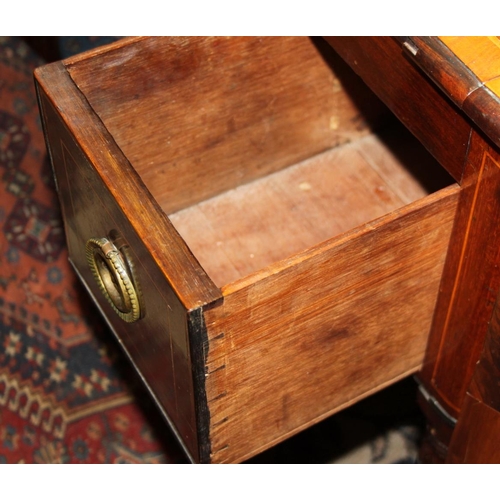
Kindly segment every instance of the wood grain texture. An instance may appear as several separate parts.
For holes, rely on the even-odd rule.
[[[449,256],[441,296],[443,311],[450,303],[458,311],[456,322],[468,317],[464,282],[479,277],[474,300],[489,300],[482,285],[497,286],[467,259],[483,250],[487,264],[493,262],[496,231],[488,217],[496,215],[494,153],[475,171],[484,143],[474,143],[462,190],[455,185],[426,197],[428,179],[415,179],[401,168],[404,154],[413,158],[415,149],[403,148],[403,154],[367,134],[372,125],[388,121],[385,108],[367,92],[361,81],[328,48],[306,38],[164,38],[136,37],[36,72],[51,155],[57,173],[71,255],[77,270],[194,461],[238,462],[418,369],[422,363],[457,204],[460,210],[453,241],[461,244]],[[343,55],[455,178],[461,180],[470,125],[412,63],[408,62],[394,39],[338,41]],[[124,325],[101,299],[84,262],[83,247],[87,237],[104,236],[110,229],[119,229],[132,249],[145,290],[146,316],[136,324]],[[187,244],[166,215],[189,206],[188,229],[207,249],[221,241],[221,232],[201,233],[208,216],[228,220],[228,208],[247,200],[250,219],[234,216],[222,226],[235,243],[229,261],[241,260],[226,276],[221,256],[209,252],[210,276]],[[437,319],[434,348],[440,363],[429,368],[435,380],[453,360],[445,342],[467,349],[469,338],[456,341],[455,309],[447,309]],[[224,191],[228,201],[206,210],[205,200]],[[263,262],[259,252],[240,247],[244,236],[263,249]],[[307,164],[292,165],[309,158],[315,177],[302,179]],[[332,191],[336,196],[341,217],[332,216]],[[422,160],[423,170],[436,171],[435,163]],[[473,185],[488,185],[483,199]],[[265,221],[271,212],[276,218],[273,229]],[[470,324],[483,325],[481,314]],[[250,251],[255,260],[246,268]],[[301,195],[314,195],[312,204]],[[326,150],[349,142],[337,151]],[[341,166],[340,176],[331,165]]]
[[[210,277],[220,287],[274,263],[395,210],[428,194],[425,188],[427,172],[438,172],[441,168],[410,134],[400,128],[387,129],[381,136],[370,135],[316,156],[310,159],[230,191],[177,213],[170,215],[170,219]],[[451,184],[452,178],[443,180]]]
[[[66,236],[71,261],[115,333],[120,343],[172,424],[173,428],[181,437],[192,457],[198,458],[196,425],[193,404],[193,389],[190,374],[186,312],[171,289],[162,282],[161,273],[151,265],[149,257],[142,244],[130,230],[127,222],[109,194],[105,192],[85,158],[72,141],[69,133],[58,123],[55,113],[49,108],[50,104],[42,97],[48,128],[49,141],[56,133],[59,141],[52,142],[52,156],[57,175],[59,188],[68,201],[63,209],[66,223]],[[88,238],[107,236],[109,231],[118,228],[129,245],[146,305],[145,316],[136,323],[128,324],[119,319],[101,294],[87,265],[85,253],[85,244]]]
[[[449,173],[460,183],[462,176],[471,127],[463,113],[446,100],[441,90],[406,57],[399,42],[389,37],[325,37],[330,44],[349,64],[361,77],[365,82],[422,143]]]
[[[129,221],[138,237],[143,243],[164,276],[187,310],[195,309],[220,298],[220,291],[207,276],[157,203],[148,191],[128,160],[90,107],[84,96],[77,89],[61,63],[54,63],[38,69],[35,74],[39,86],[60,115],[65,125],[70,131],[74,140],[78,143],[88,161],[94,166],[101,180],[114,198]]]
[[[483,133],[498,147],[500,147],[500,98],[494,94],[491,90],[484,86],[471,94],[464,103],[463,108],[464,112],[468,114],[474,122],[478,125],[479,129]]]
[[[441,36],[439,38],[455,55],[459,60],[477,76],[481,83],[486,83],[500,76],[500,42],[498,38],[494,36]]]
[[[419,376],[429,390],[440,400],[447,411],[454,417],[458,415],[476,364],[479,358],[500,285],[500,272],[498,266],[500,255],[500,231],[498,225],[500,214],[499,184],[500,180],[500,158],[497,152],[488,145],[480,135],[474,133],[463,180],[456,220],[439,295],[424,368]]]
[[[480,464],[496,464],[500,463],[500,449],[497,438],[500,434],[500,412],[479,401],[470,395],[467,395],[464,404],[461,417],[458,423],[451,442],[449,453],[447,459],[447,463]]]
[[[213,462],[239,461],[379,389],[417,370],[422,362],[457,200],[458,188],[453,186],[402,209],[224,288],[224,303],[205,312],[209,345],[207,369],[207,395],[211,419],[210,424]]]
[[[469,95],[480,87],[482,83],[475,74],[460,61],[452,50],[442,41],[442,37],[428,36],[430,37],[406,37],[402,44],[402,48],[405,52],[406,57],[415,63],[444,92],[459,109],[462,109],[463,104]]]
[[[480,359],[475,368],[474,375],[470,385],[468,391],[473,397],[500,413],[500,393],[499,389],[500,383],[500,304],[498,299],[489,325]]]
[[[144,37],[94,56],[67,63],[69,73],[111,135],[139,174],[150,191],[167,213],[174,212],[249,181],[298,162],[366,132],[370,121],[387,111],[334,52],[304,37]]]
[[[500,463],[500,451],[496,437],[500,431],[500,397],[498,388],[500,384],[500,306],[498,298],[489,326],[480,359],[475,368],[473,377],[468,389],[464,404],[450,445],[447,461],[453,463]]]
[[[409,37],[405,45],[407,54],[444,92],[496,145],[500,147],[500,45],[497,37],[461,36],[463,37]]]
[[[450,440],[450,428],[443,423],[450,416],[458,418],[458,425],[454,432],[448,457],[453,462],[474,462],[495,457],[496,440],[488,439],[487,433],[498,432],[498,384],[496,318],[493,308],[500,285],[498,267],[500,257],[497,224],[499,215],[499,190],[500,102],[498,97],[500,68],[500,43],[497,37],[409,37],[402,41],[408,58],[414,61],[475,124],[463,177],[456,223],[453,230],[448,257],[445,266],[423,370],[418,376],[443,410],[429,419],[434,435],[434,451],[444,459]]]
[[[109,44],[102,45],[71,56],[65,59],[64,58],[64,63],[70,65],[77,64],[82,61],[90,61],[102,54],[109,53],[122,50],[122,48],[128,45],[137,43],[142,39],[148,37],[140,36],[130,36],[121,38]]]
[[[119,179],[112,179],[111,183],[114,195],[99,174],[109,175],[105,168],[127,171],[127,166],[117,149],[92,118],[92,114],[60,65],[56,64],[39,71],[37,77],[41,106],[51,159],[55,170],[62,207],[70,257],[79,275],[110,325],[118,340],[138,371],[191,458],[196,461],[205,460],[206,440],[200,432],[200,405],[205,400],[195,401],[195,393],[200,392],[193,379],[191,360],[191,342],[202,342],[189,336],[201,333],[192,328],[192,316],[198,310],[188,309],[187,305],[199,304],[207,298],[207,290],[195,272],[188,279],[181,276],[196,262],[192,256],[183,255],[182,243],[181,248],[161,256],[160,262],[169,258],[187,266],[175,274],[179,282],[171,283],[153,257],[144,240],[144,229],[162,227],[164,244],[168,244],[168,233],[173,233],[175,238],[180,239],[171,226],[153,219],[158,211],[157,207],[148,215],[141,211],[151,207],[143,191],[140,203],[134,196],[134,187],[116,193]],[[145,303],[145,317],[134,323],[124,323],[114,312],[99,291],[87,265],[85,254],[85,243],[90,237],[106,237],[111,230],[118,230],[128,245],[135,264]],[[188,295],[183,296],[184,303],[176,292],[186,290],[182,279],[187,281]],[[124,195],[130,205],[120,206],[118,200],[123,201]],[[86,156],[85,151],[94,147],[93,153]],[[216,300],[221,292],[216,289]],[[214,288],[206,277],[204,281]],[[135,213],[132,222],[130,212]],[[63,118],[70,116],[65,123]],[[140,182],[135,188],[141,188]]]

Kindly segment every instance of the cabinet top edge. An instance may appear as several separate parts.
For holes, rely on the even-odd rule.
[[[408,37],[400,41],[407,56],[415,62],[475,124],[496,146],[500,148],[500,39],[495,36],[437,36],[433,37]]]

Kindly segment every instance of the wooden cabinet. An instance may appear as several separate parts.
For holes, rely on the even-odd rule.
[[[386,57],[388,50],[379,50],[379,43],[386,46],[399,42],[406,59],[427,83],[422,89],[434,84],[443,104],[461,116],[457,129],[457,121],[444,116],[437,108],[429,108],[434,118],[443,124],[439,129],[431,127],[434,138],[426,138],[418,128],[413,132],[460,183],[459,203],[441,283],[423,368],[418,375],[422,389],[421,403],[429,421],[429,435],[422,452],[422,458],[429,461],[474,462],[490,462],[499,460],[494,432],[499,424],[498,386],[500,381],[496,347],[499,333],[496,306],[499,289],[499,250],[498,231],[499,209],[498,186],[500,170],[499,139],[500,42],[498,37],[408,37],[392,41],[377,39],[361,38],[351,45],[350,40],[330,39],[330,43],[357,69],[357,60],[370,52],[372,67],[363,66],[358,72],[404,122],[408,115],[392,102],[394,94],[377,81],[372,68],[387,64]],[[463,123],[470,123],[470,133],[465,150],[461,147],[467,126]],[[427,98],[419,94],[418,99],[412,98],[417,104],[422,98],[427,109]],[[453,159],[445,149],[460,151]],[[458,129],[461,139],[452,145]],[[411,117],[408,126],[411,130],[415,118]],[[401,65],[409,69],[407,62]]]
[[[495,247],[496,195],[496,154],[473,120],[425,74],[445,45],[439,40],[377,38],[343,39],[293,37],[247,38],[134,37],[36,70],[36,81],[47,141],[61,200],[71,261],[193,462],[240,462],[373,392],[423,368],[421,380],[434,397],[441,398],[435,376],[448,369],[445,356],[457,359],[449,344],[463,350],[470,343],[464,364],[467,376],[477,359],[498,287]],[[473,319],[466,311],[469,280],[475,281]],[[461,338],[456,324],[478,328]],[[469,381],[464,378],[456,392],[463,397]]]

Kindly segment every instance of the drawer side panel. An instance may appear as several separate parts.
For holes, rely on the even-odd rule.
[[[456,207],[458,187],[452,186],[311,251],[303,259],[299,257],[267,271],[267,276],[255,276],[226,288],[223,305],[205,312],[210,346],[208,363],[207,394],[211,418],[212,461],[229,462],[243,460],[395,381],[416,371],[422,363]]]

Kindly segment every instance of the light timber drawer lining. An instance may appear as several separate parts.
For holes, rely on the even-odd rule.
[[[373,134],[330,150],[303,162],[222,194],[216,197],[170,215],[170,219],[216,285],[222,287],[256,271],[400,208],[429,194],[423,174],[441,169],[431,156],[425,152],[409,133],[399,129],[386,131],[385,138],[398,148],[392,150],[379,136]],[[404,151],[412,159],[410,164],[403,163],[398,155]],[[440,187],[453,180],[444,174]]]

